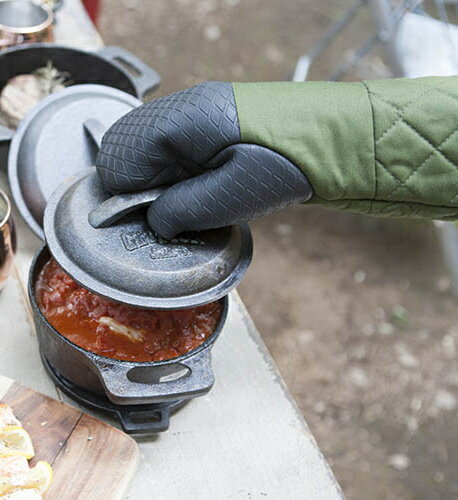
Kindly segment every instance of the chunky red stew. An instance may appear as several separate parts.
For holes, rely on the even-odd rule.
[[[156,310],[144,310],[121,304],[99,296],[78,285],[72,278],[65,273],[55,260],[51,259],[44,266],[39,276],[36,286],[36,296],[39,307],[49,322],[56,330],[75,344],[89,351],[111,358],[130,361],[158,361],[177,357],[198,347],[214,332],[222,312],[222,305],[218,302],[189,309],[164,311]]]

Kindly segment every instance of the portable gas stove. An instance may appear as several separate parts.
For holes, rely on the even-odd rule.
[[[77,386],[65,378],[54,368],[51,365],[41,352],[40,354],[43,364],[48,374],[54,383],[60,389],[68,396],[75,401],[86,407],[109,414],[119,421],[124,431],[129,434],[141,435],[166,431],[169,427],[170,415],[184,406],[190,400],[181,400],[159,403],[139,405],[117,405],[113,403],[106,397],[89,392]]]

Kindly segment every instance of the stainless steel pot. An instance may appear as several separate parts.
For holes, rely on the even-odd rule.
[[[41,352],[50,365],[64,377],[75,385],[92,393],[104,395],[112,402],[118,405],[141,405],[194,398],[208,393],[214,384],[214,376],[211,365],[211,349],[222,329],[226,320],[228,307],[228,295],[222,298],[223,311],[218,325],[214,333],[198,348],[182,356],[169,360],[157,362],[128,362],[104,357],[85,350],[72,343],[51,326],[38,307],[35,296],[35,287],[40,271],[50,257],[49,249],[45,246],[37,254],[32,264],[29,277],[28,291]]]
[[[52,10],[37,2],[30,0],[2,0],[0,3],[0,48],[6,48],[29,43],[40,42],[53,42],[53,31],[52,26],[54,17]]]

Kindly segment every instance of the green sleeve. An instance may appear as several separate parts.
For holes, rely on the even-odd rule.
[[[458,77],[432,77],[416,79],[398,79],[350,83],[316,82],[233,83],[241,133],[242,142],[258,144],[273,149],[289,159],[303,171],[314,189],[314,196],[310,202],[371,215],[401,217],[422,217],[444,219],[458,219]]]

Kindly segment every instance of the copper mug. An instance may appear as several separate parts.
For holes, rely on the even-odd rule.
[[[0,49],[28,43],[49,42],[53,42],[53,14],[52,10],[42,4],[32,0],[0,0]]]
[[[14,222],[11,211],[11,204],[7,195],[0,189],[0,290],[2,289],[11,271],[16,250],[16,232]]]

